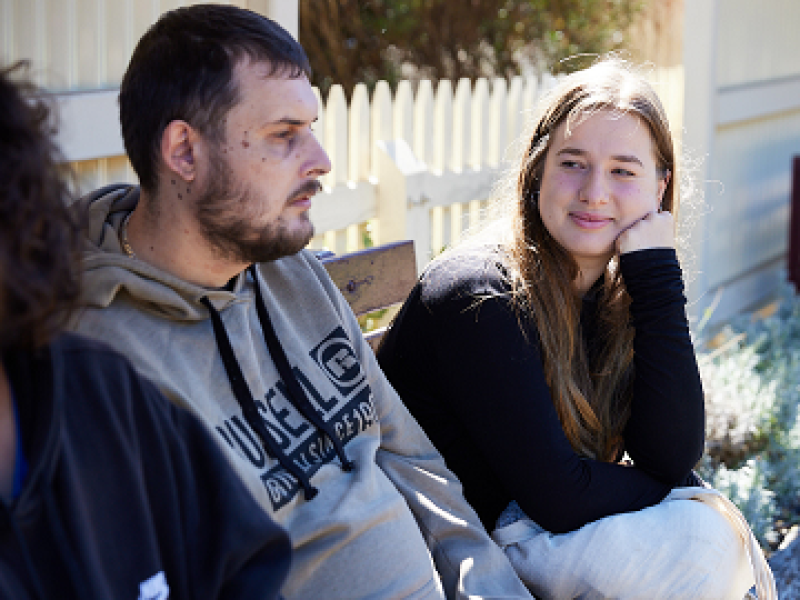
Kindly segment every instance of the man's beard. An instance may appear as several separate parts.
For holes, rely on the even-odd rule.
[[[282,217],[278,216],[274,221],[256,228],[252,224],[251,202],[255,202],[251,190],[233,183],[233,175],[227,160],[215,151],[210,158],[210,169],[208,183],[195,203],[195,215],[204,237],[219,254],[223,258],[232,262],[252,264],[271,261],[297,253],[307,245],[315,231],[306,213],[298,217],[307,227],[295,227],[295,231],[289,231]],[[322,189],[317,181],[310,181],[297,190],[294,195],[312,194]]]

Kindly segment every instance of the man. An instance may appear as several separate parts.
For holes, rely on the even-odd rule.
[[[74,334],[57,334],[79,294],[81,233],[66,209],[67,186],[60,173],[60,157],[51,140],[46,106],[34,87],[12,80],[17,70],[0,70],[0,599],[187,598],[246,598],[275,599],[289,570],[291,549],[288,537],[260,509],[230,466],[206,428],[193,416],[167,402],[152,383],[142,380],[120,354]]]
[[[142,187],[112,186],[84,199],[77,208],[90,219],[90,248],[85,256],[86,307],[76,328],[102,338],[124,352],[177,403],[195,410],[218,435],[237,470],[265,509],[290,532],[294,550],[292,569],[282,592],[287,598],[351,598],[530,597],[461,494],[461,487],[385,379],[348,306],[313,255],[301,251],[314,232],[307,213],[320,177],[330,169],[329,159],[311,131],[319,109],[307,77],[309,69],[303,49],[280,26],[254,13],[229,6],[202,5],[179,9],[164,15],[139,42],[121,86],[120,109],[125,146]]]

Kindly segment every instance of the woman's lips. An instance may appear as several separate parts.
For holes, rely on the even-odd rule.
[[[572,212],[568,214],[575,224],[584,229],[600,229],[607,225],[614,220],[609,217],[590,213],[576,212]]]

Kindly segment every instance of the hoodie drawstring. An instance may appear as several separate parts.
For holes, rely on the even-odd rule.
[[[241,371],[220,315],[206,296],[200,299],[206,307],[210,314],[217,344],[232,390],[241,408],[246,421],[259,437],[270,455],[275,459],[300,482],[304,490],[306,500],[311,500],[318,492],[304,472],[284,454],[274,439],[267,430],[263,419],[258,412],[252,393]]]
[[[354,462],[347,458],[343,444],[330,425],[311,404],[305,392],[294,374],[284,350],[278,339],[265,305],[259,283],[255,266],[251,265],[248,269],[254,282],[257,314],[264,334],[265,342],[282,379],[292,402],[317,428],[325,433],[333,444],[344,471],[351,472],[355,466]]]

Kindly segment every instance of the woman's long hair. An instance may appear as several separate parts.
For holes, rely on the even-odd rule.
[[[573,448],[582,455],[605,461],[614,461],[623,445],[622,432],[630,414],[633,368],[633,330],[630,324],[629,308],[630,300],[614,260],[607,267],[604,284],[598,300],[598,348],[591,361],[587,357],[580,329],[580,300],[575,296],[574,283],[578,274],[578,266],[572,257],[549,233],[540,216],[538,196],[552,133],[564,122],[568,129],[600,109],[637,116],[647,127],[651,135],[659,178],[669,177],[661,205],[664,210],[672,210],[675,192],[675,167],[673,144],[665,112],[655,92],[643,78],[622,61],[614,58],[604,60],[587,69],[572,74],[563,79],[544,98],[534,121],[534,132],[525,150],[510,202],[511,238],[504,251],[512,282],[513,300],[521,319],[532,318],[538,330],[544,365],[544,371],[561,424]]]
[[[35,348],[46,343],[64,323],[68,311],[77,300],[79,293],[79,270],[77,256],[81,237],[79,228],[66,207],[70,196],[66,179],[60,165],[61,156],[53,141],[53,126],[48,105],[37,89],[26,80],[14,81],[14,77],[26,76],[26,63],[19,63],[9,68],[0,69],[0,352],[13,348]]]

